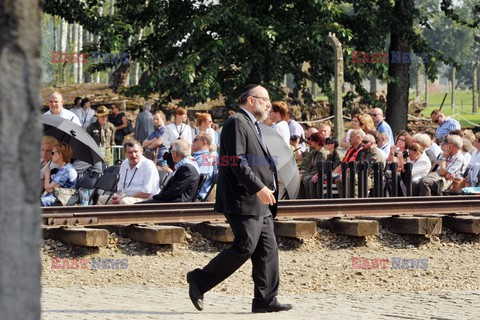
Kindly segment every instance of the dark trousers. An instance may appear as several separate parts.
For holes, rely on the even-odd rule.
[[[273,217],[270,215],[266,217],[262,215],[258,216],[230,215],[226,215],[228,221],[234,234],[235,238],[232,246],[222,251],[214,258],[202,269],[197,269],[193,271],[193,278],[202,294],[207,292],[234,273],[238,269],[249,259],[251,259],[253,271],[252,276],[254,283],[254,296],[253,305],[257,307],[267,307],[273,303],[277,294],[279,283],[278,260],[278,250],[274,230]]]

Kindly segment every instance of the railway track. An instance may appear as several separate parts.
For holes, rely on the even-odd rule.
[[[407,215],[458,214],[480,213],[480,196],[455,196],[453,197],[418,197],[384,198],[338,199],[292,200],[279,201],[278,217],[300,218],[345,217]],[[214,211],[214,203],[183,203],[126,205],[86,206],[60,207],[42,207],[42,227],[47,228],[66,226],[89,226],[122,225],[150,223],[167,223],[198,222],[224,220],[224,216]]]

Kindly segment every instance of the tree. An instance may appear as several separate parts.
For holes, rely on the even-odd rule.
[[[0,69],[2,73],[0,104],[1,111],[0,118],[2,133],[0,137],[1,154],[0,179],[1,194],[0,201],[0,255],[2,259],[0,270],[0,302],[1,318],[5,320],[24,319],[40,319],[40,282],[41,268],[39,251],[41,238],[39,201],[38,194],[38,173],[40,169],[39,162],[30,159],[38,159],[41,133],[40,124],[37,118],[39,113],[41,69],[40,62],[41,42],[39,1],[25,0],[5,0],[0,2],[0,51],[2,55],[0,62]]]

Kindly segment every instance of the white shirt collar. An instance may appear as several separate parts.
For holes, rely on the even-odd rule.
[[[252,113],[247,110],[243,108],[240,108],[245,111],[253,123],[256,123],[258,121]]]

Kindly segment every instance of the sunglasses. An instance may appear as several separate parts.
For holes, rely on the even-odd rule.
[[[365,144],[372,142],[367,140],[362,140],[362,143]]]
[[[439,117],[438,117],[432,122],[436,124],[437,124],[439,120]]]

